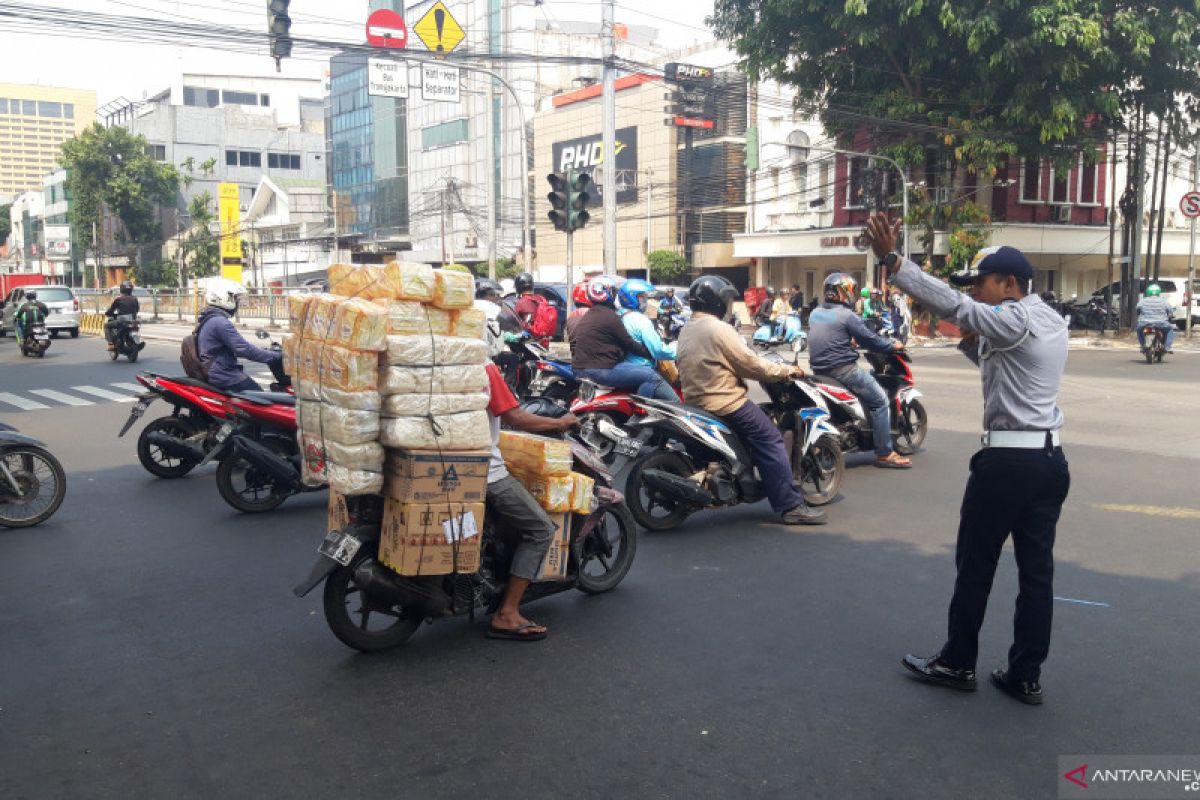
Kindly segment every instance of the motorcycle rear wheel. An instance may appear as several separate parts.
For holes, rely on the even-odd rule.
[[[385,651],[403,644],[416,632],[422,621],[421,614],[393,606],[385,610],[378,604],[371,603],[356,582],[355,573],[358,568],[377,557],[378,543],[369,543],[364,545],[347,566],[339,567],[326,578],[323,593],[323,608],[326,621],[333,634],[344,644],[361,652],[369,653]],[[369,628],[372,614],[395,620],[381,629],[373,630]],[[356,598],[360,606],[354,611],[350,607]]]
[[[893,410],[893,430],[894,450],[899,454],[906,456],[916,453],[920,448],[926,436],[928,426],[927,413],[920,401],[914,399],[908,405],[902,418],[896,418]]]
[[[581,552],[577,588],[586,594],[597,594],[610,591],[622,581],[632,566],[637,547],[637,528],[633,517],[626,505],[616,505],[605,509],[603,518],[598,522],[588,539],[581,543]],[[604,572],[598,575],[590,574],[586,570],[595,561],[603,567]]]
[[[793,447],[793,471],[794,481],[809,505],[818,506],[827,504],[838,496],[845,474],[844,455],[837,439],[830,435],[824,435],[814,442],[808,453],[798,457],[800,446]]]
[[[66,493],[66,473],[57,458],[41,447],[25,445],[4,450],[0,457],[24,493],[34,490],[36,500],[46,494],[43,489],[50,488],[48,499],[31,507],[29,516],[20,516],[18,509],[27,506],[27,501],[18,505],[11,496],[11,487],[0,487],[0,526],[12,528],[30,527],[45,521],[56,512],[61,505]]]
[[[264,513],[275,509],[289,497],[292,492],[285,490],[281,493],[271,477],[259,474],[257,469],[232,451],[222,459],[216,473],[216,482],[221,497],[233,508],[244,513]],[[264,437],[263,443],[281,455],[287,456],[287,445],[277,437]]]
[[[1147,347],[1143,349],[1143,353],[1148,364],[1154,364],[1154,352],[1152,347]]]
[[[196,462],[180,457],[170,456],[157,446],[145,440],[148,434],[155,431],[161,431],[167,434],[181,438],[188,438],[198,433],[193,424],[185,418],[173,416],[166,416],[153,421],[146,426],[139,436],[137,444],[137,453],[139,461],[146,470],[157,477],[167,479],[180,478],[188,473],[196,466]]]
[[[635,463],[631,469],[627,482],[625,495],[630,512],[637,523],[648,530],[664,531],[676,528],[692,513],[694,509],[669,499],[660,497],[642,484],[642,471],[650,468],[662,470],[681,477],[689,477],[693,471],[687,460],[677,453],[667,450],[656,450]],[[667,513],[657,516],[653,513],[656,507]]]

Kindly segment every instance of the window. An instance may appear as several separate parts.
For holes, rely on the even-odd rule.
[[[261,167],[261,153],[254,151],[225,150],[225,162],[227,166],[256,167]]]
[[[63,118],[70,119],[74,119],[74,108],[73,104],[69,103],[62,104],[63,110]]]
[[[845,208],[863,208],[862,197],[858,194],[861,190],[861,178],[865,165],[864,159],[859,158],[848,158],[847,163],[847,174]]]
[[[462,118],[422,128],[421,134],[423,150],[464,142],[468,140],[468,119]]]
[[[30,100],[22,100],[22,113],[26,116],[36,116],[36,110],[37,102]]]
[[[51,102],[39,101],[38,106],[38,113],[40,117],[57,118],[61,118],[62,114],[62,108],[60,103],[56,102]]]
[[[1059,175],[1055,170],[1052,174],[1052,181],[1050,202],[1054,204],[1066,204],[1070,202],[1069,189],[1069,173]]]
[[[1041,163],[1038,159],[1026,158],[1022,160],[1021,192],[1020,201],[1024,203],[1042,203],[1041,184]]]
[[[301,160],[300,155],[296,154],[276,153],[268,153],[268,169],[278,169],[299,170],[301,167]]]
[[[0,113],[8,114],[8,98],[0,98]]]
[[[1079,162],[1079,181],[1077,191],[1077,204],[1082,205],[1098,205],[1098,182],[1100,166],[1100,162],[1088,165],[1081,154]]]
[[[258,97],[256,93],[243,92],[228,90],[221,91],[221,101],[226,104],[257,106],[259,103]]]
[[[151,144],[147,144],[145,150],[146,154],[154,159],[155,161],[162,162],[166,162],[166,150],[165,145]]]
[[[267,94],[260,94],[259,97],[259,104],[264,107],[270,107],[270,96]]]
[[[185,86],[183,90],[184,100],[184,105],[197,107],[214,108],[218,106],[220,101],[219,98],[220,94],[217,90]]]
[[[225,162],[226,166],[237,166],[238,162],[238,152],[233,150],[225,150]]]

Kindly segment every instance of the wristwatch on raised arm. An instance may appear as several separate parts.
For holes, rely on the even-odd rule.
[[[886,268],[891,272],[895,270],[900,260],[899,254],[895,252],[891,252],[880,259],[877,263],[878,266],[882,266]]]

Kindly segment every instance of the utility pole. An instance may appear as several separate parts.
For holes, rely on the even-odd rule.
[[[1131,326],[1134,305],[1141,278],[1142,240],[1143,214],[1145,210],[1146,150],[1145,126],[1144,121],[1139,130],[1137,149],[1137,158],[1136,177],[1134,182],[1135,202],[1130,260],[1129,264],[1130,280],[1122,282],[1122,290],[1123,322],[1127,321]]]
[[[1196,250],[1197,220],[1194,216],[1191,220],[1188,268],[1188,277],[1187,290],[1184,295],[1186,306],[1186,338],[1190,339],[1192,335],[1193,323],[1193,311],[1195,304],[1196,273],[1195,256]],[[1200,139],[1192,144],[1195,150],[1192,167],[1192,191],[1200,184]]]
[[[1157,231],[1154,251],[1153,280],[1157,281],[1160,276],[1161,254],[1166,210],[1165,206],[1168,180],[1170,175],[1171,151],[1171,133],[1169,127],[1165,136],[1162,164],[1162,179],[1158,204]]]
[[[488,76],[484,99],[485,103],[484,118],[485,150],[483,168],[486,186],[486,200],[488,223],[487,228],[489,238],[487,248],[488,277],[495,281],[497,252],[496,243],[498,229],[497,220],[497,210],[496,175],[497,153],[495,138],[497,132],[493,115],[496,97],[495,81]],[[496,38],[496,33],[493,29],[496,21],[493,14],[488,13],[488,35],[489,43]],[[489,69],[495,69],[494,64],[489,63]]]
[[[604,219],[603,226],[603,238],[604,266],[606,273],[615,273],[617,266],[616,183],[616,144],[615,69],[614,65],[615,49],[614,0],[604,0],[602,33],[605,43],[602,95],[603,105],[603,129],[602,134],[603,174],[602,194]]]

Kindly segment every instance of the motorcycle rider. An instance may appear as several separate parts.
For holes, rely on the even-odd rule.
[[[587,294],[592,306],[574,328],[575,342],[573,365],[577,376],[599,384],[670,402],[678,402],[678,397],[667,382],[651,367],[634,365],[625,361],[626,355],[632,353],[651,359],[649,351],[631,335],[618,317],[615,308],[617,292],[610,277],[600,276],[589,280]]]
[[[1156,284],[1150,284],[1145,291],[1145,296],[1138,301],[1136,309],[1137,313],[1137,335],[1140,346],[1144,350],[1146,346],[1144,327],[1149,326],[1163,331],[1165,335],[1165,351],[1171,354],[1175,331],[1175,327],[1172,321],[1174,317],[1174,308],[1166,299],[1161,296],[1161,288]]]
[[[261,391],[261,386],[246,375],[238,361],[239,357],[268,365],[275,369],[282,361],[282,353],[256,347],[245,339],[236,329],[230,318],[237,311],[241,298],[248,293],[240,283],[224,278],[209,278],[205,289],[207,306],[198,317],[197,347],[201,358],[208,366],[210,384],[225,391]]]
[[[631,364],[656,368],[658,361],[674,361],[676,354],[676,343],[664,343],[654,324],[645,314],[649,295],[656,291],[655,287],[646,280],[636,278],[625,281],[618,290],[618,313],[622,322],[632,337],[646,348],[650,355],[649,359],[632,353],[627,355],[625,361]]]
[[[108,351],[114,350],[117,331],[122,323],[115,318],[119,316],[131,316],[135,319],[140,310],[140,304],[137,298],[132,295],[134,287],[131,281],[125,280],[120,284],[119,293],[114,299],[105,313],[107,319],[104,330]],[[138,350],[144,349],[146,343],[140,342]]]
[[[24,302],[14,316],[14,322],[18,343],[24,341],[27,328],[31,326],[44,323],[49,314],[49,308],[37,299],[37,292],[32,290],[25,293]]]
[[[592,304],[587,294],[587,280],[577,283],[572,290],[572,301],[574,308],[568,316],[565,326],[564,333],[573,354],[575,346],[574,332],[579,320],[585,315]]]
[[[521,358],[507,346],[511,337],[521,337],[521,327],[515,316],[502,302],[503,287],[493,279],[481,278],[476,281],[476,296],[474,307],[485,312],[486,321],[486,338],[491,359],[507,378],[514,380]]]
[[[824,303],[812,312],[809,321],[810,366],[815,373],[830,375],[858,397],[867,408],[870,417],[877,467],[907,469],[912,466],[911,460],[896,453],[893,448],[888,395],[871,374],[857,366],[859,355],[853,341],[872,351],[883,353],[904,349],[903,343],[885,339],[873,331],[853,310],[856,294],[856,281],[847,273],[833,273],[824,282]]]
[[[681,333],[678,343],[677,360],[685,401],[722,418],[749,448],[773,510],[789,525],[820,525],[826,522],[825,514],[809,506],[794,485],[791,461],[780,432],[763,410],[749,398],[746,380],[777,381],[799,378],[805,374],[802,369],[762,358],[749,349],[737,332],[726,322],[738,292],[728,280],[717,276],[704,276],[691,283],[687,300],[695,315]]]

